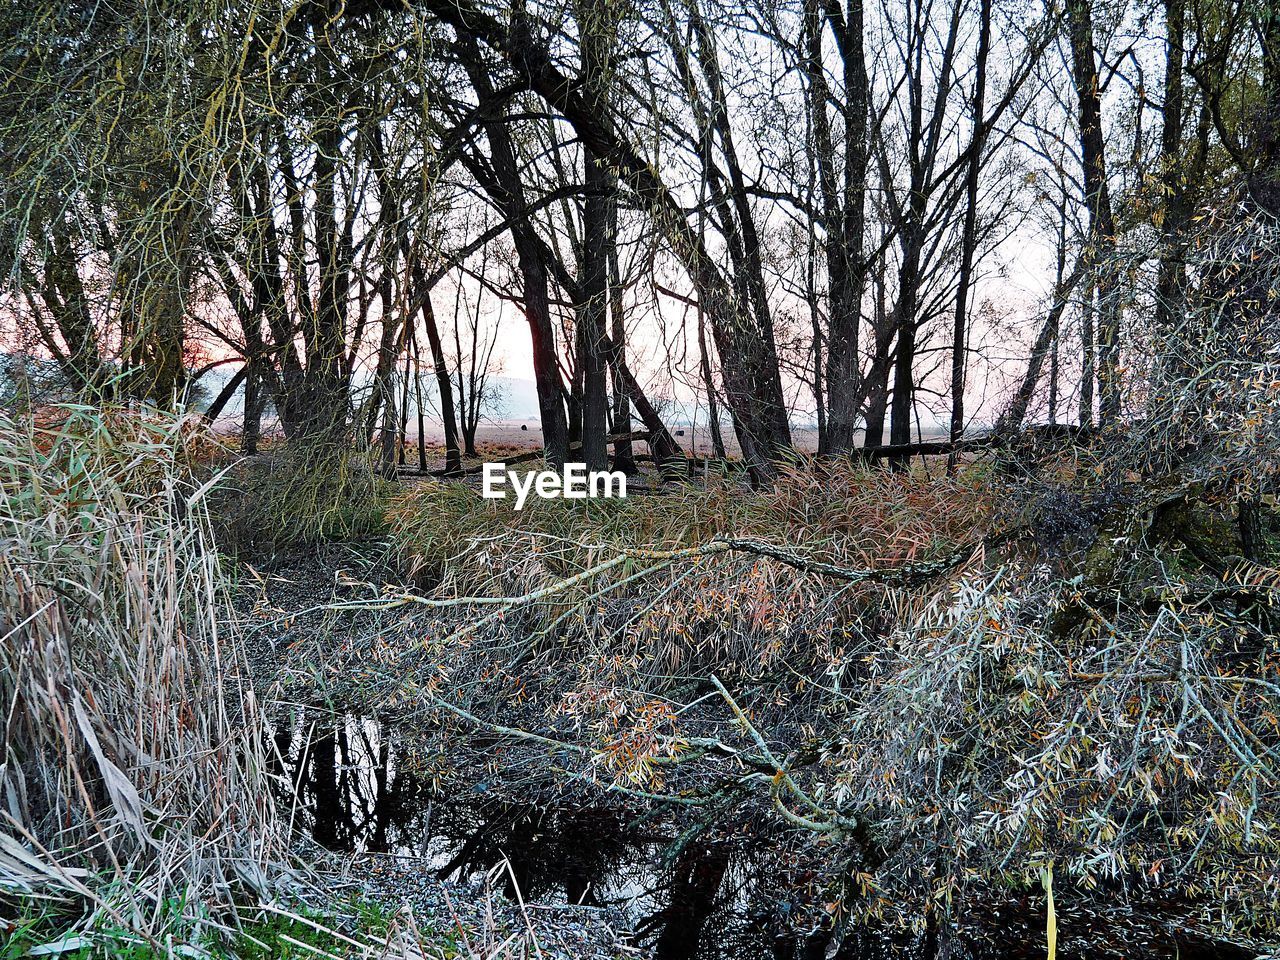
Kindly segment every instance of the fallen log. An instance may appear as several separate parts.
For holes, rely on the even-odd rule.
[[[974,452],[1060,442],[1079,443],[1098,435],[1096,429],[1063,424],[1037,426],[1013,432],[997,431],[955,441],[941,440],[892,445],[880,445],[858,448],[851,455],[864,460],[875,460],[915,456],[944,456],[956,453]]]
[[[442,469],[425,472],[402,468],[397,471],[397,476],[418,477],[428,476],[445,479],[456,479],[477,474],[483,471],[485,463],[483,462],[457,470]],[[504,457],[499,461],[486,462],[500,462],[507,466],[534,461],[543,457],[545,452],[541,447],[510,457]],[[626,434],[611,435],[606,439],[609,445],[627,441],[635,441],[649,442],[650,434],[646,431],[634,431]],[[581,442],[570,443],[568,450],[569,455],[582,450]]]

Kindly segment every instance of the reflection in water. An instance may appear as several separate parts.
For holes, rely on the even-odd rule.
[[[301,821],[319,844],[336,851],[410,854],[423,858],[442,880],[463,880],[507,862],[500,875],[526,899],[615,908],[629,921],[637,942],[662,960],[815,960],[831,956],[832,938],[828,931],[796,931],[801,907],[786,899],[794,892],[767,848],[695,841],[679,844],[673,837],[639,827],[610,809],[542,807],[499,798],[482,783],[463,795],[438,793],[422,778],[399,768],[395,741],[378,722],[357,716],[318,722],[298,714],[275,730],[281,779]],[[987,910],[985,946],[963,945],[948,937],[903,942],[866,929],[848,932],[832,960],[865,960],[896,956],[958,960],[1008,960],[1044,957],[1044,919],[1039,904],[1013,902]],[[1088,932],[1090,957],[1130,957],[1130,947],[1141,942],[1143,955],[1241,960],[1253,953],[1224,951],[1222,943],[1199,943],[1185,931],[1161,924],[1122,932],[1115,916],[1103,918],[1077,912],[1069,923]]]
[[[424,813],[429,818],[430,798],[422,784],[411,776],[397,776],[390,740],[377,722],[366,718],[347,718],[338,724],[322,725],[297,716],[289,726],[281,726],[275,733],[277,752],[285,761],[294,799],[306,817],[314,839],[328,849],[355,852],[408,852],[401,841],[414,830]]]
[[[691,956],[695,954],[706,923],[712,912],[729,864],[729,854],[725,849],[701,844],[691,844],[680,852],[673,867],[667,905],[648,921],[661,932],[657,935],[656,952],[661,957]]]
[[[775,914],[760,908],[766,878],[752,858],[735,848],[709,843],[687,843],[668,861],[673,839],[628,823],[614,810],[551,808],[515,803],[490,793],[482,784],[467,795],[445,797],[411,772],[398,768],[394,741],[376,721],[355,717],[325,722],[298,715],[275,730],[282,782],[287,782],[299,819],[319,844],[338,851],[421,855],[440,879],[463,880],[507,862],[500,876],[524,898],[617,908],[634,927],[636,940],[663,960],[730,957],[787,960],[823,955],[806,950]]]

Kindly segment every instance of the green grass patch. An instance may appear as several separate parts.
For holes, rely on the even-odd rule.
[[[385,940],[393,920],[382,904],[359,896],[337,901],[324,910],[302,909],[291,915],[246,911],[238,929],[219,929],[179,900],[166,902],[150,926],[154,931],[148,939],[99,915],[95,922],[77,921],[31,898],[19,902],[19,917],[10,923],[0,939],[0,960],[14,960],[34,956],[54,956],[71,960],[167,960],[174,956],[203,957],[213,960],[296,960],[327,955],[348,957],[361,951],[352,941],[368,945],[373,952]],[[420,927],[432,940],[432,945],[443,956],[454,956],[456,946],[451,936],[438,937]]]

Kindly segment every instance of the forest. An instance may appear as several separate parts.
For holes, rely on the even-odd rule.
[[[0,958],[278,958],[779,960],[1280,958],[1280,0],[9,0],[0,19]]]

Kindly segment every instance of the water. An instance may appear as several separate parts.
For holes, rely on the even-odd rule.
[[[512,802],[482,782],[463,795],[439,792],[420,776],[400,767],[395,741],[376,721],[352,716],[324,723],[298,715],[278,728],[275,735],[300,826],[319,844],[334,851],[398,854],[419,857],[439,879],[462,881],[507,863],[497,874],[527,901],[570,903],[617,910],[637,941],[663,960],[718,960],[724,958],[779,960],[823,955],[812,947],[828,938],[820,934],[811,944],[789,927],[796,905],[779,898],[767,860],[738,843],[679,843],[672,832],[626,819],[617,810],[603,807],[572,808]]]
[[[785,857],[762,838],[680,843],[674,827],[628,818],[614,808],[544,805],[516,802],[482,781],[465,791],[439,791],[423,776],[402,767],[395,738],[374,720],[354,716],[322,722],[298,713],[276,730],[277,746],[300,824],[322,847],[341,852],[390,853],[418,857],[439,879],[458,881],[493,871],[527,901],[571,903],[618,911],[636,942],[663,960],[816,960],[834,955],[835,960],[864,960],[893,956],[921,957],[933,953],[920,942],[870,933],[846,938],[835,954],[829,934],[811,922],[818,912],[797,893],[796,875],[782,876]],[[1090,928],[1085,955],[1093,957],[1179,956],[1182,960],[1240,960],[1255,954],[1170,932],[1148,918],[1065,912],[1060,904],[1060,934]],[[1000,935],[979,947],[952,942],[942,956],[988,960],[1044,957],[1044,921],[1036,905],[1025,902],[994,906],[988,912]]]

